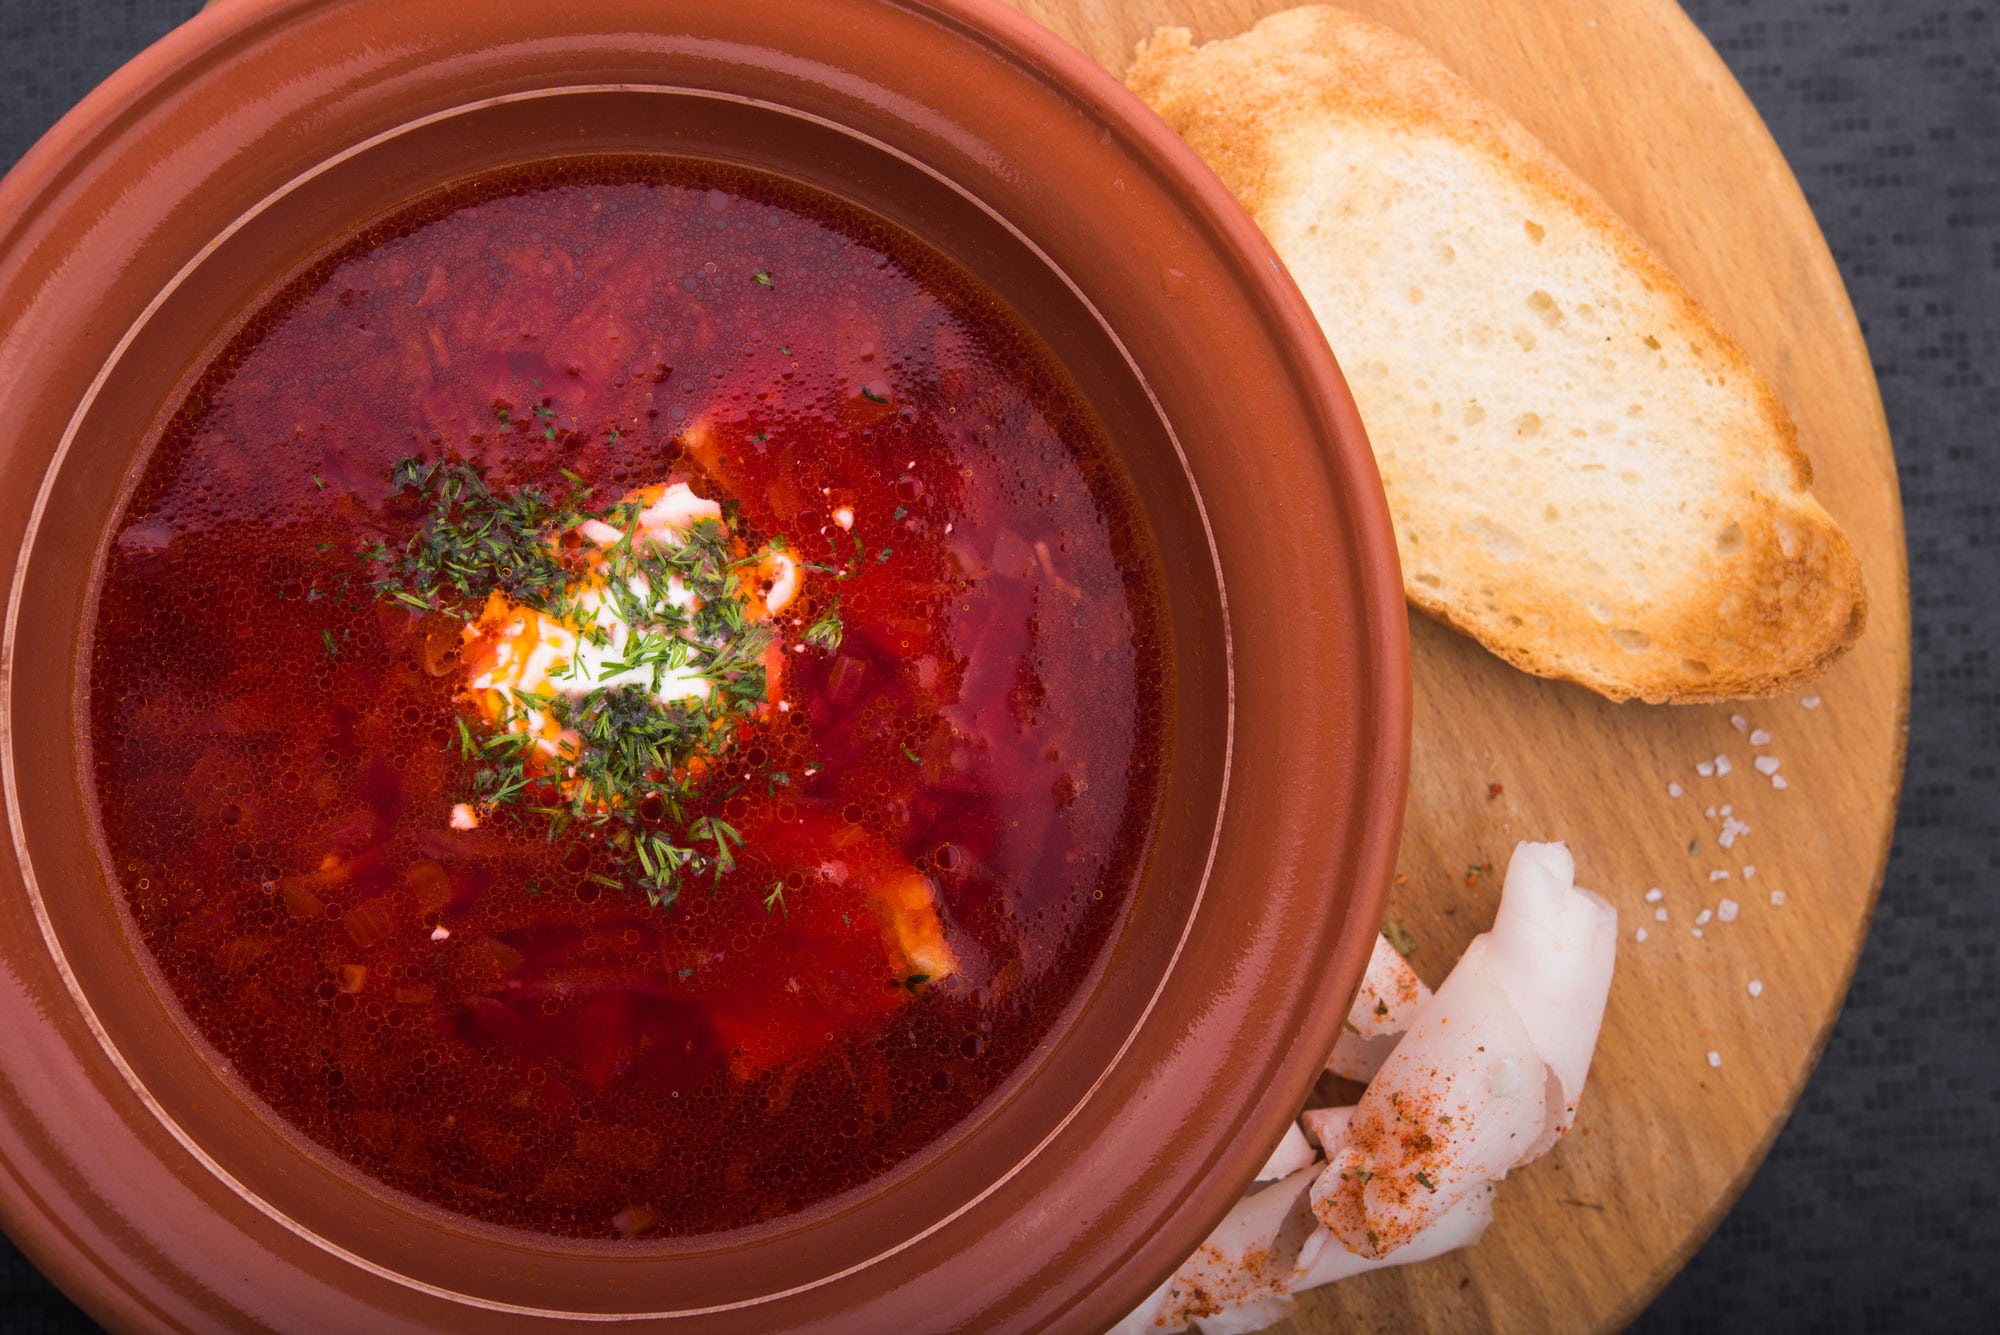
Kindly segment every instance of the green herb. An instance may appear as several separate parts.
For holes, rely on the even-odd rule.
[[[1419,1170],[1414,1175],[1416,1181],[1421,1185],[1433,1192],[1437,1191],[1437,1186],[1423,1171]]]
[[[1382,924],[1381,933],[1398,953],[1406,958],[1413,954],[1418,949],[1416,939],[1395,920],[1387,920]]]
[[[841,645],[844,635],[844,625],[840,612],[840,601],[837,594],[825,612],[806,629],[802,638],[805,643],[831,654],[837,652]]]
[[[906,744],[898,746],[907,759],[916,765],[921,765],[923,762],[921,756]]]
[[[869,401],[880,404],[886,404],[890,401],[887,396],[879,395],[869,386],[864,385],[861,391],[863,397]]]
[[[783,880],[777,880],[770,885],[763,899],[764,907],[768,915],[775,908],[788,918],[789,914],[785,898],[785,886]]]
[[[902,505],[898,505],[892,515],[892,522],[900,522],[908,513],[907,507]]]
[[[524,888],[525,893],[531,896],[538,896],[542,893],[541,888],[537,882],[532,880],[525,883]]]
[[[780,345],[779,350],[780,354],[788,357],[792,355],[792,350],[789,345]]]
[[[678,976],[683,979],[692,977],[696,973],[694,969],[685,967],[678,970]]]
[[[758,431],[752,437],[753,442],[759,444],[767,443],[769,439],[769,434],[763,431]]]
[[[338,645],[330,629],[322,629],[322,638],[326,654],[330,659],[338,657]]]
[[[326,484],[318,472],[314,471],[310,475],[311,480],[317,489],[324,490]]]
[[[768,287],[773,286],[773,281],[771,276],[767,271],[760,269],[753,274],[753,280],[759,284]]]
[[[1700,846],[1698,837],[1689,841],[1687,851],[1690,856],[1697,856]]]
[[[1605,1207],[1600,1203],[1595,1203],[1572,1198],[1559,1198],[1559,1203],[1566,1205],[1589,1209],[1600,1212],[1604,1211]]]
[[[616,446],[619,442],[621,438],[621,433],[617,428],[611,428],[608,434],[608,439],[607,443],[612,446]]]
[[[471,799],[486,810],[515,809],[544,819],[551,840],[576,826],[595,832],[626,857],[626,871],[656,906],[672,905],[691,874],[719,881],[736,867],[743,835],[725,819],[705,814],[700,761],[721,754],[767,696],[763,656],[774,635],[770,623],[747,623],[743,569],[759,558],[742,556],[726,523],[702,520],[674,543],[637,543],[639,505],[627,502],[586,510],[589,488],[565,469],[572,491],[559,501],[532,485],[497,493],[471,464],[402,460],[391,474],[401,494],[420,505],[426,517],[400,549],[379,543],[363,554],[383,572],[373,585],[381,598],[473,620],[492,591],[574,629],[583,643],[619,652],[571,662],[566,670],[576,688],[538,693],[511,689],[483,738],[460,720],[458,741]],[[559,535],[592,518],[624,532],[593,569],[566,555]],[[662,701],[659,691],[668,674],[705,681],[708,692]],[[545,719],[572,737],[553,758],[539,750],[532,734]],[[602,603],[581,603],[575,587],[587,574],[606,595]],[[551,805],[526,804],[537,784],[553,785],[562,795]],[[669,595],[675,585],[692,595],[692,611]],[[614,877],[592,873],[592,881],[622,889]],[[597,620],[608,605],[610,626]]]

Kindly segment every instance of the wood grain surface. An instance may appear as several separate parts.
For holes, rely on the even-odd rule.
[[[1607,1330],[1632,1320],[1720,1220],[1766,1152],[1809,1076],[1847,988],[1881,881],[1901,775],[1909,686],[1909,604],[1897,473],[1868,355],[1836,268],[1796,183],[1751,105],[1714,52],[1672,0],[1494,0],[1355,0],[1350,6],[1417,38],[1531,129],[1611,201],[1737,336],[1798,417],[1821,497],[1853,538],[1870,585],[1870,625],[1856,649],[1814,688],[1791,697],[1719,707],[1622,706],[1511,670],[1466,639],[1417,618],[1414,778],[1392,914],[1418,941],[1412,963],[1435,986],[1472,936],[1490,925],[1507,854],[1520,838],[1563,838],[1576,853],[1580,882],[1604,893],[1621,912],[1620,959],[1594,1068],[1573,1136],[1501,1186],[1495,1224],[1475,1250],[1310,1292],[1288,1330]],[[1198,42],[1238,34],[1283,0],[1016,0],[1017,6],[1122,75],[1135,43],[1158,26],[1189,26]],[[1720,847],[1724,805],[1751,831]],[[1696,919],[1727,897],[1741,906],[1735,922]],[[1752,765],[1758,754],[1781,761],[1782,791]],[[1315,1101],[1350,1102],[1355,1091],[1327,1080]],[[1695,765],[1727,755],[1730,773],[1705,778]]]

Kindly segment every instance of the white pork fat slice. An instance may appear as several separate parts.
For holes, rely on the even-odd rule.
[[[1315,1215],[1352,1251],[1369,1258],[1381,1258],[1407,1244],[1472,1190],[1505,1174],[1541,1136],[1547,1117],[1548,1074],[1529,1033],[1488,965],[1483,937],[1476,938],[1369,1086],[1354,1111],[1344,1146],[1329,1153],[1329,1166],[1310,1192]]]
[[[1318,1156],[1295,1121],[1287,1127],[1283,1137],[1264,1166],[1257,1174],[1256,1181],[1262,1182],[1280,1179],[1312,1164]]]
[[[1290,1283],[1293,1294],[1375,1270],[1428,1260],[1477,1243],[1493,1218],[1496,1188],[1488,1182],[1466,1193],[1455,1206],[1433,1220],[1418,1236],[1386,1258],[1366,1258],[1347,1249],[1343,1242],[1324,1226],[1317,1229],[1302,1248]]]
[[[1544,1151],[1571,1125],[1601,1021],[1615,956],[1617,914],[1601,898],[1573,886],[1573,860],[1560,844],[1519,844],[1510,863],[1495,929],[1475,939],[1369,1086],[1355,1111],[1346,1146],[1329,1152],[1330,1167],[1311,1193],[1316,1214],[1351,1249],[1364,1257],[1381,1258],[1406,1245],[1481,1183],[1499,1179]]]
[[[1573,1124],[1600,1030],[1614,966],[1618,932],[1616,910],[1601,897],[1574,885],[1574,859],[1562,843],[1519,843],[1508,865],[1499,912],[1487,938],[1488,959],[1554,1078],[1549,1126],[1521,1163],[1545,1153]]]
[[[1323,1155],[1329,1157],[1345,1142],[1348,1128],[1355,1110],[1351,1105],[1346,1107],[1308,1109],[1301,1114],[1299,1123],[1309,1141],[1318,1146]]]
[[[1288,1315],[1294,1307],[1287,1293],[1300,1250],[1314,1225],[1304,1196],[1322,1166],[1317,1162],[1243,1198],[1175,1274],[1112,1330],[1111,1335],[1180,1331],[1194,1323],[1205,1335],[1230,1335],[1262,1329]]]
[[[1361,984],[1326,1067],[1340,1077],[1365,1083],[1372,1078],[1432,992],[1386,938],[1378,934]]]
[[[1295,1293],[1373,1270],[1427,1260],[1476,1243],[1492,1219],[1495,1187],[1490,1182],[1467,1192],[1454,1207],[1435,1218],[1420,1234],[1386,1258],[1368,1258],[1354,1253],[1324,1225],[1317,1228],[1302,1247],[1291,1279],[1291,1291]],[[1353,1108],[1310,1110],[1300,1119],[1330,1159],[1346,1149]]]

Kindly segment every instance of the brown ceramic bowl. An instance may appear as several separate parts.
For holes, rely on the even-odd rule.
[[[1312,1084],[1369,949],[1390,875],[1405,790],[1410,690],[1402,598],[1382,493],[1353,406],[1307,308],[1254,228],[1189,149],[1085,57],[996,3],[908,0],[228,0],[137,59],[64,120],[0,186],[0,540],[8,581],[0,749],[11,834],[0,862],[0,1206],[8,1233],[96,1316],[118,1328],[499,1329],[688,1317],[710,1330],[1089,1329],[1111,1323],[1169,1271],[1231,1204]],[[78,680],[92,582],[119,496],[178,391],[239,317],[306,257],[408,197],[472,171],[590,152],[669,153],[739,161],[813,183],[909,226],[1004,294],[1063,360],[1117,442],[1167,565],[1177,686],[1166,817],[1121,934],[1046,1051],[960,1130],[866,1189],[761,1231],[692,1241],[597,1245],[505,1233],[394,1199],[277,1124],[185,1026],[142,959],[91,824],[92,786],[80,769]]]

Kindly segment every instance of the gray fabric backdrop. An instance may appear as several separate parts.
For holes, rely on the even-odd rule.
[[[1915,698],[1908,773],[1886,887],[1853,991],[1820,1068],[1773,1153],[1721,1229],[1639,1323],[1639,1330],[1963,1330],[2000,1328],[2000,1140],[1995,878],[2000,875],[2000,677],[2000,472],[1992,435],[2000,408],[2000,212],[2000,43],[1991,11],[1967,0],[1876,5],[1839,0],[1692,0],[1689,8],[1761,109],[1814,204],[1866,328],[1896,442],[1907,510],[1914,606]],[[105,74],[199,7],[199,0],[0,0],[0,163],[9,163]],[[0,1331],[88,1331],[95,1326],[0,1238]]]

